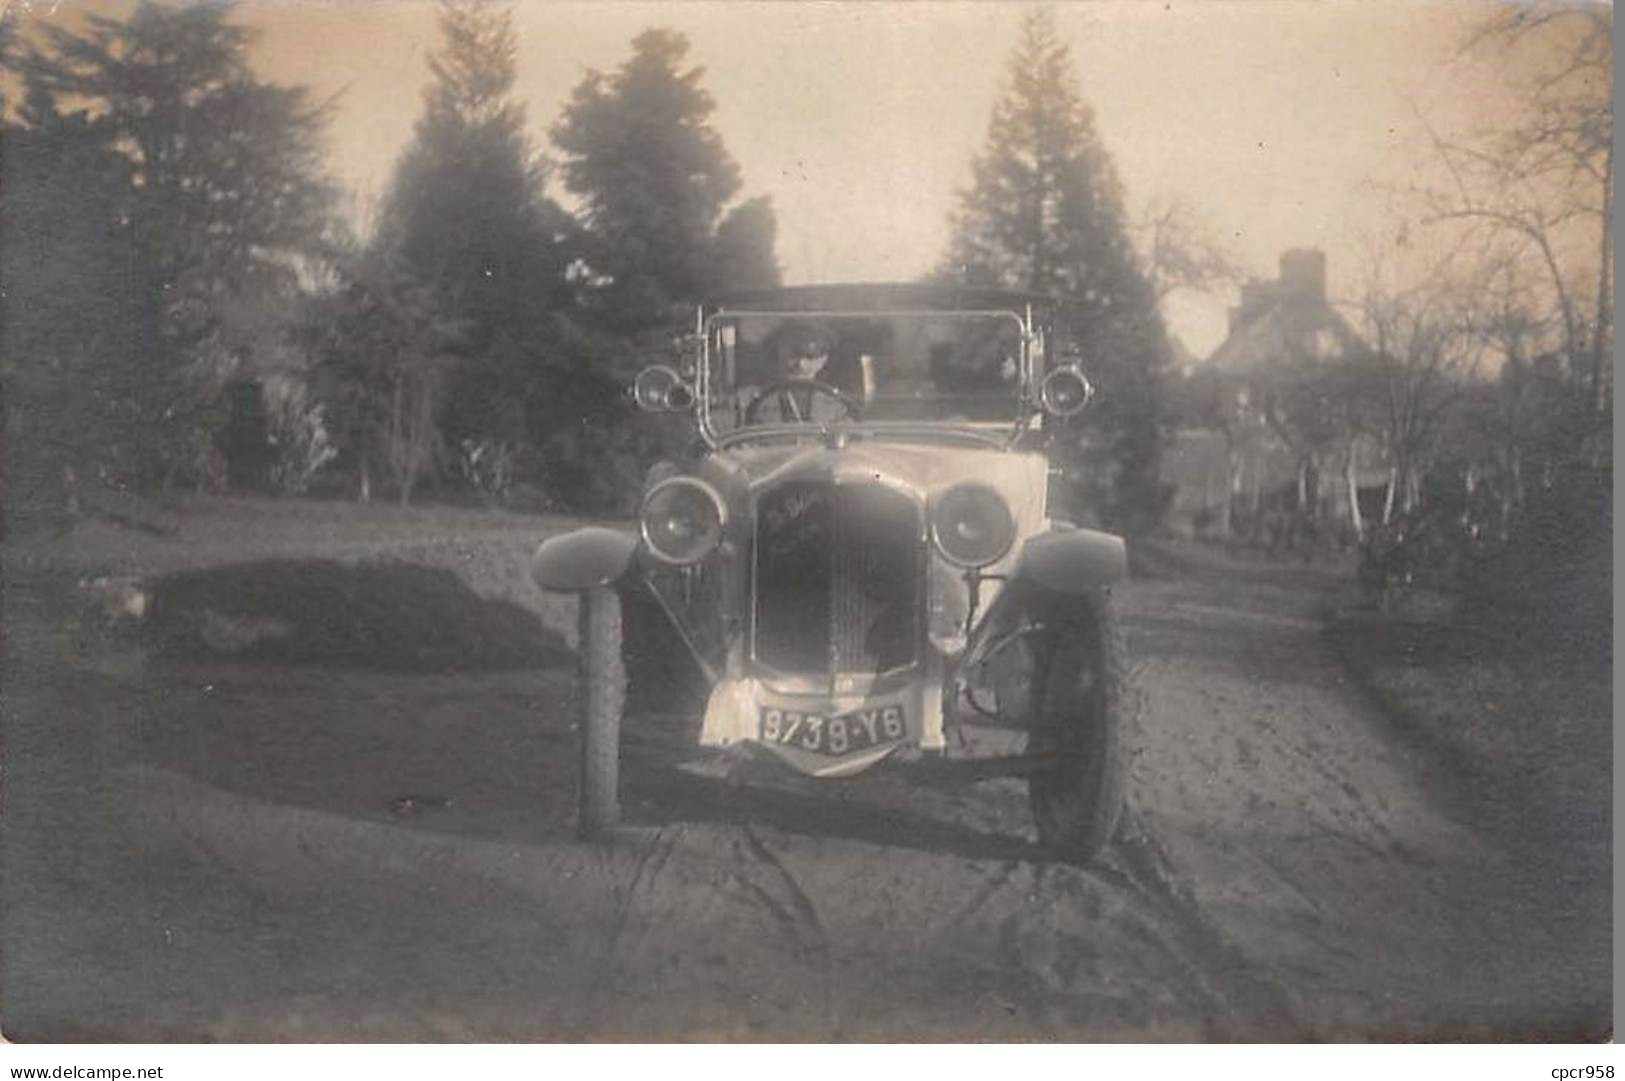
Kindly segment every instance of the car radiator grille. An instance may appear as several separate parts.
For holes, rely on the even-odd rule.
[[[755,550],[755,656],[758,661],[780,672],[805,675],[876,674],[905,667],[915,660],[919,637],[919,584],[923,554],[923,528],[920,507],[906,495],[876,484],[836,485],[823,482],[789,482],[763,495],[758,504]]]

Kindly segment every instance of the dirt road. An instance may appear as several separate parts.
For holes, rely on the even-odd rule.
[[[678,769],[658,725],[643,721],[626,752],[628,826],[613,847],[583,846],[570,834],[569,673],[399,675],[156,659],[134,641],[86,641],[51,596],[8,596],[3,1021],[9,1039],[353,1040],[384,1039],[1202,1040],[1600,1036],[1610,1023],[1607,827],[1542,838],[1506,835],[1448,766],[1418,752],[1330,658],[1317,632],[1322,578],[1211,572],[1128,586],[1120,597],[1142,697],[1129,826],[1102,865],[1085,869],[1040,860],[1031,846],[1021,788],[1010,781],[951,788],[927,775],[878,774],[820,787],[754,772],[732,783]]]

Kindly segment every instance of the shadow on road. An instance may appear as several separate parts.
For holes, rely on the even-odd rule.
[[[666,825],[677,821],[742,826],[765,826],[795,835],[907,849],[974,860],[1056,861],[1053,853],[1025,838],[1002,832],[990,832],[970,825],[900,807],[889,801],[854,799],[841,790],[843,782],[822,781],[816,794],[789,789],[790,781],[743,783],[692,776],[675,767],[646,764],[635,768],[627,779],[626,820],[638,825]]]

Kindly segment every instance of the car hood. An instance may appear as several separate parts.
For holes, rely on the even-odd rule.
[[[1008,501],[1020,536],[1028,536],[1043,528],[1048,468],[1044,455],[989,448],[896,443],[866,440],[835,447],[820,445],[733,447],[712,458],[713,464],[731,474],[729,487],[741,486],[754,494],[791,480],[827,480],[838,483],[880,483],[903,489],[925,502],[956,483],[973,480],[991,486]]]

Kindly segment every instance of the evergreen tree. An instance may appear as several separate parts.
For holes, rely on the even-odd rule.
[[[651,28],[633,40],[633,56],[611,76],[592,71],[578,85],[561,121],[553,128],[553,141],[566,155],[561,172],[567,189],[581,200],[586,237],[584,257],[600,287],[594,292],[603,327],[633,334],[680,320],[680,309],[725,285],[777,283],[771,208],[765,198],[740,206],[719,234],[719,218],[740,186],[739,169],[708,122],[715,104],[701,85],[703,68],[681,69],[689,46],[682,34]]]
[[[162,334],[143,363],[165,377],[138,381],[153,407],[142,412],[163,421],[146,432],[148,467],[166,482],[188,474],[201,481],[212,472],[211,437],[220,417],[220,388],[230,370],[270,344],[262,319],[243,326],[237,313],[266,311],[266,298],[294,299],[300,262],[325,252],[332,192],[319,169],[324,110],[308,101],[304,91],[259,82],[247,63],[250,32],[229,22],[229,3],[170,7],[143,1],[124,21],[92,14],[79,34],[48,24],[7,63],[21,75],[25,98],[20,114],[24,127],[46,140],[66,138],[96,147],[122,160],[131,197],[124,216],[132,238],[126,250],[132,273],[163,291]],[[64,117],[61,102],[79,111]]]
[[[776,222],[769,197],[763,196],[748,201],[732,209],[717,226],[714,254],[715,276],[712,287],[720,292],[773,287],[780,283],[780,269],[775,260]]]
[[[465,356],[446,390],[444,424],[453,446],[465,439],[518,443],[533,438],[535,425],[552,423],[549,388],[558,382],[559,318],[571,302],[565,275],[569,218],[544,194],[548,166],[529,143],[524,108],[513,101],[516,43],[510,17],[484,0],[445,0],[440,12],[441,47],[430,60],[431,78],[413,140],[399,161],[381,213],[374,247],[432,292],[443,319],[463,325],[467,335]]]
[[[327,234],[332,191],[321,174],[321,142],[326,111],[309,103],[305,91],[258,82],[247,63],[251,32],[228,21],[229,3],[170,7],[143,1],[125,21],[90,15],[83,36],[52,26],[42,27],[49,51],[28,47],[19,63],[28,93],[24,120],[43,123],[64,99],[84,108],[90,130],[131,161],[133,182],[143,191],[141,222],[155,266],[174,298],[171,302],[182,332],[206,333],[216,297],[293,281],[290,255],[319,251]]]
[[[708,121],[715,105],[701,84],[704,69],[683,67],[689,44],[681,34],[652,28],[633,39],[633,55],[613,74],[587,73],[551,134],[562,155],[561,173],[566,189],[580,201],[579,277],[584,284],[583,319],[576,324],[578,376],[573,382],[577,424],[553,432],[546,457],[555,486],[571,493],[579,506],[625,511],[649,462],[677,454],[688,437],[658,419],[630,413],[618,387],[652,357],[669,353],[673,333],[687,328],[693,304],[720,291],[778,284],[774,252],[775,224],[770,199],[762,197],[728,208],[740,185],[739,170]]]
[[[1109,440],[1114,467],[1106,515],[1115,527],[1136,535],[1154,527],[1167,500],[1159,480],[1164,420],[1161,379],[1170,351],[1152,292],[1138,266],[1129,239],[1121,189],[1110,160],[1095,131],[1092,110],[1079,98],[1070,50],[1058,40],[1047,12],[1027,16],[1021,41],[1009,62],[1007,88],[993,111],[986,147],[972,164],[973,184],[961,193],[951,224],[953,238],[941,276],[971,284],[996,285],[1051,294],[1061,301],[1059,335],[1075,343],[1102,396],[1090,415]]]
[[[162,291],[145,260],[131,217],[139,192],[130,183],[128,160],[106,148],[82,117],[68,117],[35,129],[0,128],[0,231],[6,239],[0,247],[0,329],[0,381],[4,387],[4,421],[8,519],[47,508],[77,510],[77,486],[103,473],[117,481],[155,474],[166,405],[176,396],[177,366],[167,364],[161,336]]]
[[[326,420],[338,442],[344,464],[356,474],[360,501],[370,501],[375,477],[389,480],[403,505],[409,502],[417,483],[429,469],[439,440],[435,414],[444,393],[443,381],[464,347],[459,325],[438,321],[434,290],[411,277],[379,252],[357,251],[336,262],[336,287],[310,301],[300,336],[311,362],[311,382],[326,411]]]

